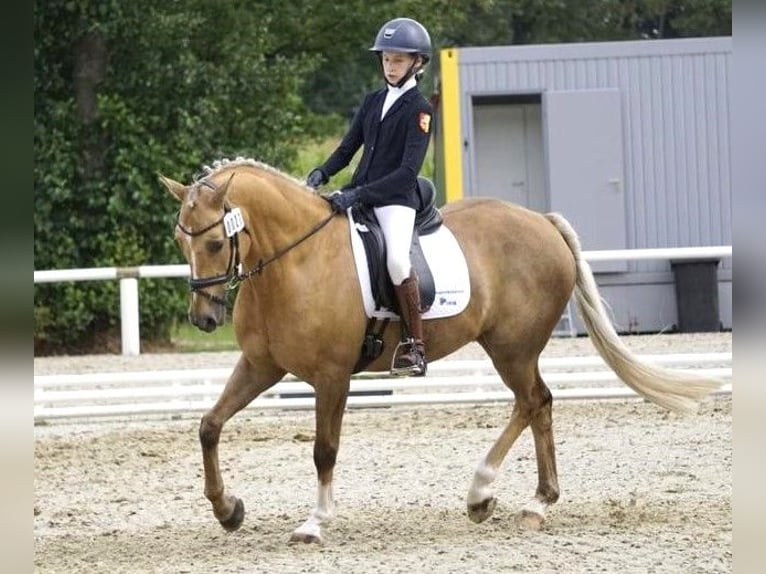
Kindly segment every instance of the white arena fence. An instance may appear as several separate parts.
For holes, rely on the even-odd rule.
[[[201,413],[209,409],[222,391],[233,368],[171,370],[57,375],[34,376],[34,419],[36,423],[51,420]],[[514,395],[503,383],[488,360],[444,360],[429,363],[428,376],[420,378],[396,378],[370,373],[360,373],[352,378],[348,408],[383,407],[402,405],[475,404],[512,401]],[[540,361],[541,374],[551,388],[554,400],[639,398],[631,389],[621,384],[599,356],[544,358]],[[731,394],[732,352],[640,355],[642,359],[654,364],[686,369],[727,381],[718,394]],[[246,410],[275,409],[314,409],[313,389],[304,382],[291,378],[285,378],[252,402]]]
[[[149,265],[133,267],[113,267],[34,271],[34,283],[110,280],[120,280],[121,349],[123,355],[135,356],[140,354],[139,304],[138,285],[138,278],[188,278],[190,273],[188,264],[175,264],[173,265]],[[637,249],[621,250],[601,250],[583,251],[582,256],[590,262],[597,261],[662,259],[669,260],[719,259],[732,257],[732,246],[704,246],[697,247]]]
[[[149,371],[34,376],[34,422],[99,417],[124,417],[197,413],[209,409],[222,391],[232,368]],[[513,394],[505,387],[488,359],[470,361],[447,359],[430,363],[428,377],[399,379],[370,373],[357,374],[352,380],[348,408],[435,404],[479,404],[513,400]],[[34,271],[34,283],[105,280],[120,280],[122,355],[140,355],[138,278],[185,278],[189,276],[189,265],[181,264],[120,268],[116,267],[43,271]],[[551,389],[555,400],[570,399],[609,399],[639,397],[619,380],[597,355],[586,357],[545,358],[540,361],[541,373]],[[583,256],[590,261],[655,259],[682,260],[725,258],[732,256],[732,246],[594,251],[584,251]],[[732,353],[707,353],[643,355],[643,360],[676,368],[684,368],[728,381],[718,393],[731,394]],[[305,382],[286,378],[253,402],[247,409],[314,409],[313,391]]]

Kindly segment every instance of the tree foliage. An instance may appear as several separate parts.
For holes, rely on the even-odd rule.
[[[251,156],[292,172],[297,151],[309,140],[336,134],[366,91],[381,83],[376,59],[367,51],[381,23],[404,14],[420,20],[430,30],[435,47],[496,45],[729,35],[731,31],[731,0],[438,0],[398,0],[329,2],[325,0],[263,1],[227,0],[51,0],[36,3],[34,14],[35,269],[49,269],[162,264],[180,260],[171,236],[175,203],[156,181],[157,171],[186,182],[205,164],[222,157]],[[118,327],[118,285],[108,282],[35,285],[35,352],[96,351]],[[140,281],[142,339],[166,340],[175,321],[183,317],[187,287],[181,280]]]
[[[312,119],[298,94],[303,80],[315,68],[317,57],[305,52],[284,55],[280,48],[285,39],[272,31],[273,12],[248,2],[197,0],[159,3],[147,0],[51,0],[35,10],[35,214],[35,268],[40,269],[127,266],[178,261],[178,251],[171,238],[175,202],[156,182],[157,171],[187,182],[203,164],[221,157],[252,156],[284,168],[288,166],[302,140],[312,133]],[[91,350],[117,328],[117,285],[109,282],[39,285],[35,287],[35,351],[64,351]],[[142,337],[166,340],[175,319],[183,316],[185,288],[181,281],[140,281]]]

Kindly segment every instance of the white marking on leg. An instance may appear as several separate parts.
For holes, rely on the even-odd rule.
[[[468,505],[477,504],[494,497],[494,490],[490,487],[497,475],[497,469],[487,464],[486,461],[482,461],[477,468],[474,475],[472,483],[467,496],[467,501]]]
[[[321,529],[322,525],[331,522],[335,516],[335,505],[332,490],[332,482],[325,485],[318,483],[317,494],[317,504],[307,520],[294,531],[293,536],[297,536],[303,539],[312,538],[322,541]]]
[[[522,512],[536,514],[543,518],[545,517],[545,513],[549,505],[534,497],[522,507]]]

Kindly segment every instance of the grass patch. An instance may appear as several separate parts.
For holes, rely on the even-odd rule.
[[[342,139],[342,133],[341,135],[328,138],[320,142],[313,142],[304,146],[298,153],[298,157],[293,171],[295,176],[301,178],[306,177],[311,170],[325,162],[336,148]],[[331,183],[323,187],[320,191],[325,192],[336,190],[349,183],[354,170],[358,164],[361,154],[361,149],[352,160],[348,167],[332,177]]]
[[[306,177],[310,170],[324,163],[340,142],[343,134],[336,136],[330,137],[320,142],[312,142],[307,144],[298,152],[298,156],[291,171],[295,177],[302,178]],[[350,182],[352,176],[361,158],[363,148],[359,149],[348,166],[334,176],[329,184],[320,189],[321,192],[327,192],[339,189]],[[429,146],[420,174],[432,180],[434,179],[434,143],[432,139]]]
[[[234,333],[233,326],[231,322],[219,327],[211,333],[206,333],[198,329],[189,323],[185,322],[178,326],[171,337],[172,344],[176,352],[198,352],[237,351],[238,347]]]

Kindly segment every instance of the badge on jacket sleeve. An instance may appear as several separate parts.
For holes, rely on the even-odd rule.
[[[419,126],[421,130],[425,133],[429,133],[430,128],[431,116],[430,114],[423,112],[419,113]]]

